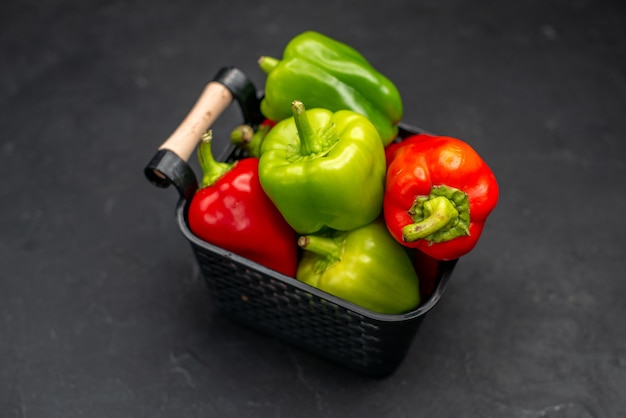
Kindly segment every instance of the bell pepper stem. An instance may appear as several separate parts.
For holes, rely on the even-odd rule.
[[[300,138],[300,155],[309,155],[321,152],[320,142],[315,131],[311,125],[306,113],[304,104],[298,100],[294,100],[292,103],[292,111],[299,138]]]
[[[244,147],[251,142],[253,138],[254,132],[253,128],[250,125],[244,124],[236,127],[231,131],[230,138],[233,143],[238,146]]]
[[[201,141],[198,147],[198,159],[203,175],[202,182],[201,180],[200,188],[206,187],[212,185],[232,168],[235,163],[216,162],[212,152],[212,138],[213,140],[212,130],[208,129],[202,136]]]
[[[470,221],[468,195],[460,190],[445,186],[432,187],[430,196],[418,196],[408,213],[415,222],[402,227],[402,235],[405,242],[412,242],[423,239],[436,243],[448,241],[460,236],[469,235],[469,225]]]
[[[450,201],[446,197],[439,196],[435,198],[427,201],[423,205],[426,216],[422,221],[405,226],[402,230],[403,238],[406,242],[412,242],[430,235],[444,227],[458,216],[458,213]]]
[[[260,157],[262,144],[265,137],[271,128],[271,125],[267,124],[262,124],[255,129],[251,126],[247,124],[243,124],[236,127],[231,131],[230,138],[232,143],[238,147],[246,151],[249,157]]]
[[[341,259],[341,247],[337,241],[331,238],[315,235],[306,235],[300,237],[298,240],[299,247],[306,251],[310,251],[324,257],[330,261],[337,261]]]
[[[272,57],[266,56],[261,56],[258,60],[258,64],[262,71],[267,74],[271,73],[278,65],[281,61],[277,59]]]

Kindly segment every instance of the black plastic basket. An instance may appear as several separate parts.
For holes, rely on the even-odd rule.
[[[373,312],[334,296],[199,239],[189,229],[187,219],[188,204],[197,187],[195,175],[184,159],[163,146],[144,170],[148,179],[161,188],[173,183],[181,195],[176,208],[176,217],[179,228],[191,246],[218,311],[239,322],[320,356],[371,376],[384,376],[393,372],[403,360],[425,316],[441,298],[457,260],[438,262],[434,291],[418,308],[404,314],[389,315]],[[237,100],[242,108],[245,120],[253,125],[259,121],[257,93],[242,73],[233,67],[222,70],[214,80],[224,85]],[[409,125],[400,124],[399,140],[422,130]],[[241,152],[232,146],[226,152],[227,159],[241,158]]]

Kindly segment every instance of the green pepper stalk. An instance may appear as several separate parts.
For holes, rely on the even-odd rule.
[[[420,304],[419,280],[408,255],[403,247],[389,233],[383,221],[379,219],[365,226],[346,232],[334,231],[324,235],[307,235],[299,238],[298,244],[304,251],[296,273],[297,279],[321,290],[375,312],[386,314],[400,314],[415,308]]]
[[[202,134],[201,143],[198,149],[197,153],[200,165],[202,169],[202,179],[199,188],[204,188],[213,184],[231,170],[235,167],[236,162],[231,163],[218,161],[214,158],[211,147],[213,140],[213,134],[211,128]]]
[[[397,125],[403,114],[403,106],[400,94],[396,87],[388,78],[378,71],[355,49],[345,44],[316,32],[307,31],[293,38],[285,47],[282,59],[265,56],[259,58],[259,66],[267,75],[263,98],[260,105],[264,116],[273,120],[281,120],[289,117],[291,112],[289,105],[294,98],[301,100],[310,108],[318,107],[336,111],[344,109],[356,111],[366,116],[376,127],[385,146],[396,138],[398,130]]]
[[[251,126],[252,125],[244,124],[237,126],[231,131],[230,138],[232,143],[246,152],[249,157],[260,157],[261,149],[261,145],[265,137],[269,131],[275,124],[273,121],[266,119],[256,129]]]
[[[259,168],[260,180],[264,190],[289,224],[300,234],[311,234],[325,229],[350,230],[372,222],[382,211],[386,166],[384,149],[376,128],[366,117],[353,111],[345,110],[334,112],[321,108],[306,110],[302,102],[295,100],[292,105],[293,116],[278,123],[269,131],[263,140]]]

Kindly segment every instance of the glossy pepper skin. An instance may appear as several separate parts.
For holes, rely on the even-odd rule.
[[[385,152],[376,129],[365,117],[355,112],[346,110],[335,112],[321,108],[305,110],[303,103],[296,100],[293,104],[293,116],[278,123],[271,129],[263,141],[259,166],[260,184],[291,227],[301,234],[310,234],[325,229],[349,230],[369,223],[381,214],[384,191],[385,165]]]
[[[410,310],[418,306],[420,302],[419,281],[411,261],[404,248],[391,237],[384,223],[380,218],[372,223],[350,231],[334,231],[324,235],[310,235],[300,237],[298,243],[304,250],[298,269],[296,278],[301,281],[326,292],[375,312],[386,314],[399,314]]]
[[[334,111],[346,109],[355,111],[368,117],[376,127],[384,144],[389,144],[397,135],[398,130],[397,125],[403,114],[403,105],[399,91],[389,79],[379,72],[356,50],[345,44],[314,31],[307,31],[293,38],[286,46],[281,61],[275,58],[264,56],[259,59],[260,68],[267,74],[264,93],[264,97],[261,102],[261,112],[268,118],[274,120],[283,120],[291,115],[290,103],[295,99],[301,100],[309,108],[324,108]]]
[[[295,277],[297,265],[297,237],[295,233],[284,220],[278,211],[263,191],[258,178],[258,158],[245,158],[232,163],[217,162],[211,153],[211,135],[206,133],[198,149],[199,160],[204,175],[199,189],[191,200],[188,212],[189,229],[197,236],[205,241],[249,259],[269,268],[291,277]]]
[[[462,140],[450,137],[418,134],[390,146],[385,150],[388,164],[384,205],[384,217],[391,234],[402,245],[417,249],[438,260],[452,260],[468,253],[474,248],[482,232],[486,219],[497,204],[499,193],[497,181],[491,169],[471,146]]]

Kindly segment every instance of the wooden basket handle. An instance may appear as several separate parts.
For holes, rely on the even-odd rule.
[[[217,119],[232,102],[233,96],[226,86],[216,81],[211,81],[205,87],[195,104],[185,118],[169,137],[165,140],[159,148],[159,150],[166,149],[171,151],[178,155],[183,161],[188,161],[191,155],[199,143],[203,134],[210,128]]]
[[[256,126],[263,120],[259,105],[260,101],[253,83],[239,70],[234,67],[224,67],[218,73],[213,80],[206,85],[193,107],[181,123],[174,131],[161,145],[153,158],[144,169],[144,173],[150,182],[159,187],[166,187],[174,183],[182,198],[189,198],[197,188],[197,181],[193,172],[187,162],[201,140],[202,134],[208,130],[234,99],[238,102],[243,114],[244,121],[248,124]]]

